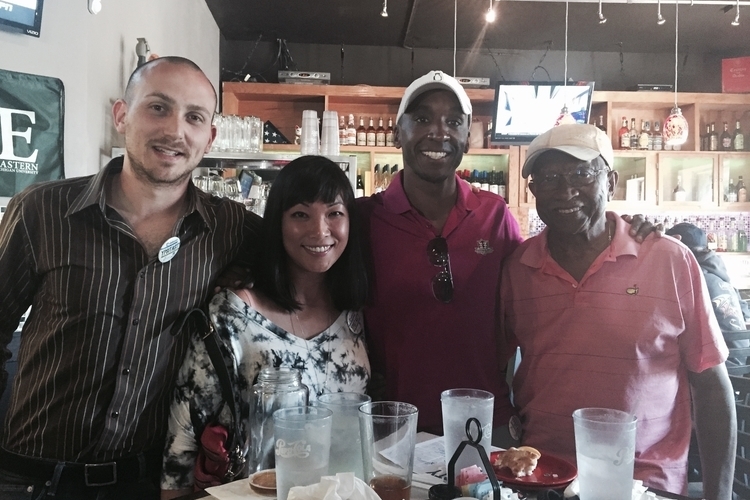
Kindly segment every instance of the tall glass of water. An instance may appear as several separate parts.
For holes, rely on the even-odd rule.
[[[372,399],[368,395],[349,392],[325,393],[317,398],[316,405],[329,409],[333,412],[331,439],[331,447],[329,467],[329,475],[333,475],[339,472],[352,472],[360,479],[364,479],[358,408]]]

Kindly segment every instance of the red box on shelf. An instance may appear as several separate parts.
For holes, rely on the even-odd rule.
[[[742,57],[738,58],[722,59],[722,93],[750,93],[750,57]]]

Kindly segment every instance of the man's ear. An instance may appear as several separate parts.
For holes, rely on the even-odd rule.
[[[400,137],[400,128],[398,124],[397,123],[394,127],[393,132],[393,137],[394,147],[398,148],[399,149],[401,148]]]
[[[125,134],[125,121],[127,113],[127,103],[122,99],[117,99],[113,105],[112,109],[113,123],[117,131],[121,134]]]

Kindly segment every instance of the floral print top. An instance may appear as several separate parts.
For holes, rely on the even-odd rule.
[[[364,341],[363,322],[361,312],[343,311],[328,328],[309,340],[302,339],[280,328],[245,302],[230,290],[224,290],[214,297],[209,306],[210,316],[223,345],[222,350],[235,389],[240,394],[241,431],[245,437],[249,431],[245,425],[249,418],[251,390],[257,376],[262,368],[285,366],[300,369],[303,383],[308,386],[310,403],[315,402],[320,394],[331,392],[353,392],[364,393],[370,378],[370,368]],[[190,488],[193,484],[193,469],[198,450],[200,433],[207,423],[217,421],[228,428],[233,428],[231,413],[223,400],[219,381],[201,336],[198,332],[194,337],[178,376],[169,419],[161,484],[162,489]]]

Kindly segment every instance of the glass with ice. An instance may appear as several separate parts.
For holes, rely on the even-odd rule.
[[[349,392],[325,393],[317,398],[316,405],[333,411],[331,438],[331,446],[329,466],[329,475],[334,475],[339,472],[353,472],[357,478],[364,480],[362,454],[358,410],[361,405],[372,400],[368,395]]]
[[[466,423],[469,418],[476,418],[482,425],[482,438],[480,442],[489,456],[491,442],[494,404],[494,395],[486,391],[474,389],[452,389],[441,392],[441,397],[443,424],[446,471],[448,467],[448,463],[461,442],[466,439]],[[465,447],[454,468],[457,477],[461,469],[475,465],[482,467],[482,462],[477,449],[470,447]]]
[[[291,487],[312,485],[319,482],[322,476],[327,475],[331,440],[332,411],[324,408],[306,406],[281,409],[274,412],[274,432],[277,496],[278,500],[286,500]]]
[[[628,500],[632,499],[636,426],[637,420],[634,415],[618,410],[602,408],[582,408],[573,413],[580,500],[600,500],[604,498],[615,500]]]

